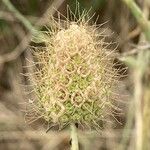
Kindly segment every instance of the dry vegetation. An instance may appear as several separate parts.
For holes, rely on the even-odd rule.
[[[120,64],[116,69],[121,76],[119,88],[117,89],[119,97],[115,103],[117,107],[121,108],[121,112],[114,114],[115,118],[109,123],[107,123],[105,129],[98,132],[96,131],[88,131],[83,129],[78,131],[79,143],[80,150],[106,150],[149,150],[150,148],[150,84],[150,22],[147,20],[150,19],[150,4],[149,0],[136,0],[134,4],[132,0],[79,0],[81,13],[83,9],[88,10],[91,8],[90,14],[97,13],[93,18],[92,16],[91,22],[97,20],[96,24],[103,24],[100,31],[102,31],[105,36],[105,43],[111,43],[106,49],[114,50],[117,46],[114,63]],[[44,31],[46,30],[45,25],[49,26],[53,25],[50,19],[50,15],[57,17],[57,10],[61,12],[64,16],[67,16],[67,3],[74,12],[77,0],[11,0],[10,4],[8,0],[2,0],[0,3],[0,150],[14,150],[18,149],[23,150],[65,150],[70,149],[70,129],[66,128],[61,131],[57,131],[57,127],[53,127],[46,133],[47,128],[49,128],[44,119],[34,116],[37,114],[26,114],[27,109],[31,109],[26,104],[30,105],[35,96],[32,92],[32,87],[29,86],[30,83],[28,79],[24,74],[34,73],[33,67],[27,67],[34,58],[30,50],[30,47],[35,47],[38,49],[45,47],[45,43],[36,38],[38,34],[35,29]],[[29,119],[33,122],[29,124]],[[11,4],[16,8],[14,10]]]

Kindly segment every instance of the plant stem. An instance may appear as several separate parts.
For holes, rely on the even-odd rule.
[[[71,150],[79,150],[78,139],[76,127],[74,124],[71,124],[71,141],[72,139],[71,146]]]
[[[136,143],[135,147],[136,145],[136,150],[142,150],[142,142],[143,144],[142,137],[142,130],[143,126],[142,117],[142,104],[141,106],[142,100],[142,93],[143,95],[142,88],[142,74],[141,70],[137,70],[137,68],[134,72],[134,87],[135,85],[134,89],[135,87],[134,94],[135,110],[135,124],[136,132],[135,130],[136,134]]]
[[[126,3],[134,17],[135,17],[137,21],[144,33],[148,41],[150,41],[150,21],[148,21],[144,15],[141,10],[138,6],[134,1],[135,0],[121,0],[125,3]]]
[[[37,33],[37,31],[36,30],[30,22],[16,9],[10,1],[11,0],[2,0],[3,2],[11,12],[13,12],[17,19],[19,19],[23,24],[33,35]]]

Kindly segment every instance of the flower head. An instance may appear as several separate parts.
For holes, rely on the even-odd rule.
[[[84,126],[91,126],[98,127],[100,122],[105,120],[111,107],[113,107],[112,96],[113,98],[113,90],[118,80],[118,75],[116,70],[114,67],[114,58],[112,57],[113,51],[109,51],[104,47],[105,43],[100,36],[102,36],[95,25],[89,25],[89,22],[84,20],[86,15],[82,15],[83,18],[81,18],[75,22],[73,21],[66,20],[66,25],[65,27],[61,25],[60,21],[55,21],[54,19],[54,24],[49,31],[50,32],[44,34],[44,40],[46,47],[40,49],[35,48],[33,54],[36,59],[35,64],[40,64],[36,68],[36,72],[32,75],[32,81],[34,84],[34,90],[37,96],[37,98],[34,103],[35,111],[48,122],[52,124],[57,124],[61,127],[73,122],[78,123]]]

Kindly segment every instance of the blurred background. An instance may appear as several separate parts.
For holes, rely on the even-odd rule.
[[[116,122],[106,128],[101,134],[95,131],[79,131],[79,141],[81,150],[133,150],[139,148],[139,149],[148,150],[150,149],[150,70],[150,40],[146,39],[139,24],[132,13],[132,11],[124,2],[124,0],[78,0],[81,13],[84,9],[88,10],[91,9],[90,14],[91,15],[95,13],[95,15],[92,19],[93,21],[97,20],[97,24],[105,24],[101,27],[105,29],[106,38],[106,42],[113,42],[109,49],[113,49],[117,46],[118,55],[116,57],[116,61],[120,62],[122,68],[127,68],[125,73],[126,75],[121,78],[121,84],[119,88],[119,93],[121,97],[118,101],[118,106],[122,109],[122,113],[117,118]],[[1,0],[0,3],[0,150],[66,150],[70,149],[70,139],[69,130],[58,131],[50,130],[47,134],[46,131],[47,127],[43,120],[38,120],[31,124],[28,123],[25,118],[26,104],[29,100],[30,95],[27,96],[24,89],[28,83],[27,79],[20,74],[30,72],[31,70],[25,67],[28,64],[27,59],[32,58],[29,48],[30,45],[39,46],[43,45],[43,43],[37,43],[31,40],[31,30],[26,26],[11,8],[7,0]],[[44,29],[44,26],[50,24],[49,16],[51,15],[58,16],[56,10],[60,11],[66,17],[67,4],[73,12],[76,7],[76,0],[10,0],[11,4],[35,27],[40,30]],[[136,0],[136,4],[141,10],[146,19],[150,19],[150,0]],[[140,142],[142,146],[137,147]]]

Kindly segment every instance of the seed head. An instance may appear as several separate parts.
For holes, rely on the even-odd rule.
[[[45,47],[37,48],[34,49],[33,54],[36,60],[35,62],[36,68],[35,73],[30,76],[34,85],[34,91],[38,97],[34,102],[34,109],[38,115],[45,119],[49,124],[59,125],[61,128],[71,123],[78,123],[83,126],[98,127],[105,121],[110,111],[110,109],[114,107],[112,99],[113,95],[113,90],[118,80],[118,75],[114,65],[113,51],[109,51],[106,49],[106,45],[99,30],[99,26],[89,24],[89,21],[86,21],[84,13],[79,20],[73,21],[65,20],[65,26],[60,23],[62,21],[53,19],[54,24],[44,36]]]

